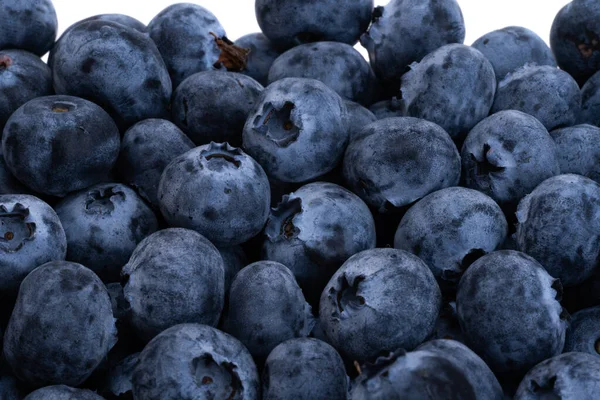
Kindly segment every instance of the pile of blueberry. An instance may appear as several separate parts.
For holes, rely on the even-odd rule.
[[[0,388],[1,400],[201,400],[395,400],[600,399],[600,1],[574,0],[559,12],[552,26],[550,46],[526,27],[509,27],[486,34],[470,46],[464,45],[465,26],[458,0],[391,0],[387,6],[374,8],[373,0],[255,0],[256,16],[262,31],[231,41],[215,16],[202,6],[186,3],[170,5],[147,25],[121,14],[97,15],[75,23],[57,39],[57,18],[51,0],[0,0]],[[353,46],[358,42],[368,50],[369,62]]]

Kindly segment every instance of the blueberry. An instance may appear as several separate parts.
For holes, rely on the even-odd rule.
[[[67,254],[67,260],[83,264],[95,272],[103,281],[108,282],[118,281],[121,268],[128,260],[138,243],[158,229],[158,224],[155,214],[132,189],[122,184],[110,183],[105,183],[90,187],[82,191],[70,194],[54,207],[65,230],[68,245]]]
[[[519,203],[517,214],[518,222],[516,236],[518,249],[537,259],[551,275],[560,279],[564,286],[572,286],[580,283],[589,278],[597,267],[600,252],[600,185],[592,180],[578,175],[566,174],[547,179]]]
[[[374,248],[376,243],[374,220],[367,206],[353,193],[342,187],[331,183],[318,182],[306,185],[288,195],[284,195],[277,207],[272,210],[265,228],[265,239],[263,245],[263,255],[266,259],[279,262],[291,269],[310,304],[317,306],[323,289],[336,270],[351,256],[361,251]]]
[[[600,183],[600,165],[597,160],[600,160],[600,128],[587,124],[583,124],[551,131],[550,133],[557,145],[557,153],[560,166],[560,171],[564,174],[569,173],[582,175]]]
[[[566,340],[563,352],[583,352],[591,354],[597,357],[600,356],[600,306],[596,306],[578,311],[571,316],[571,322],[566,334]]]
[[[377,117],[368,109],[355,102],[347,100],[345,102],[347,110],[346,124],[349,134],[349,142],[362,138],[360,135],[363,127],[377,120]]]
[[[558,174],[560,170],[557,154],[557,147],[545,127],[535,118],[520,111],[506,110],[497,113],[483,120],[470,131],[462,147],[461,154],[464,186],[486,193],[502,206],[512,206],[544,180]]]
[[[600,50],[598,46],[600,38],[600,4],[595,0],[574,0],[563,7],[556,16],[551,27],[550,38],[550,45],[555,56],[559,67],[575,78],[581,87],[596,71],[600,70]]]
[[[335,42],[316,42],[297,46],[280,55],[273,63],[269,71],[268,78],[270,84],[284,78],[295,77],[316,79],[324,83],[345,99],[357,102],[364,105],[369,105],[374,97],[375,77],[369,65],[358,51],[348,44]]]
[[[102,392],[107,394],[108,398],[128,399],[132,399],[132,379],[135,368],[139,365],[139,361],[140,353],[134,353],[124,359],[110,370],[106,379],[106,382]]]
[[[436,353],[445,358],[458,365],[465,374],[467,379],[473,388],[478,398],[492,400],[504,400],[502,387],[491,370],[483,360],[469,348],[463,344],[454,340],[440,339],[427,342],[419,346],[417,350],[424,350]]]
[[[53,71],[54,87],[57,93],[82,97],[95,102],[104,108],[113,118],[122,131],[139,121],[149,118],[160,118],[168,115],[168,107],[172,92],[172,88],[167,69],[155,44],[148,36],[132,28],[115,22],[103,20],[93,20],[77,24],[62,36],[53,52]]]
[[[367,49],[372,67],[380,80],[386,81],[397,82],[402,74],[407,71],[411,63],[419,61],[429,53],[447,44],[454,43],[462,43],[465,37],[465,26],[463,16],[457,0],[392,0],[385,6],[376,8],[373,17],[373,22],[369,28],[368,32],[361,37],[361,44]]]
[[[599,73],[594,74],[583,86],[581,89],[582,104],[580,116],[580,121],[583,123],[588,123],[596,126],[600,126],[600,70]]]
[[[438,281],[442,289],[454,290],[465,270],[480,257],[499,248],[503,243],[508,232],[508,224],[501,209],[490,197],[471,189],[455,187],[440,190],[428,195],[411,207],[403,217],[395,235],[394,247],[414,254],[423,260],[429,267]]]
[[[496,113],[503,110],[516,110],[524,112],[535,117],[549,130],[573,125],[578,122],[581,106],[581,95],[578,85],[569,74],[552,66],[533,66],[527,65],[508,75],[499,83],[491,113]]]
[[[34,99],[21,106],[8,120],[2,138],[2,150],[6,164],[10,172],[20,181],[37,192],[57,196],[64,196],[70,192],[82,189],[106,179],[117,159],[120,143],[119,133],[111,117],[98,106],[86,100],[70,96],[48,96]]]
[[[54,94],[53,93],[51,70],[40,58],[33,54],[22,50],[0,50],[0,131],[4,128],[6,121],[9,119],[10,115],[26,102],[35,98]]]
[[[223,261],[216,247],[200,234],[187,229],[174,228],[159,231],[144,239],[134,251],[128,263],[123,267],[122,275],[125,279],[124,296],[130,307],[130,317],[131,323],[140,337],[148,341],[165,329],[180,323],[199,323],[215,326],[219,319],[223,306],[224,292],[224,272]]]
[[[227,142],[236,148],[242,145],[242,133],[247,117],[259,102],[264,88],[253,79],[245,75],[233,72],[211,71],[203,71],[190,76],[181,83],[175,92],[172,107],[172,114],[173,120],[189,137],[197,145],[203,145],[212,142]]]
[[[241,37],[234,42],[237,47],[250,50],[247,56],[246,66],[240,72],[251,77],[265,87],[268,83],[268,76],[269,70],[274,60],[281,54],[264,34],[260,33],[252,33]]]
[[[348,383],[343,361],[335,349],[326,343],[316,339],[308,338],[299,338],[286,341],[274,348],[267,358],[262,375],[262,400],[284,400],[288,399],[307,400],[321,399],[336,400],[346,400]]]
[[[418,400],[427,398],[432,399],[457,400],[475,400],[478,395],[466,372],[457,364],[444,355],[428,350],[419,350],[407,353],[401,349],[387,356],[379,357],[373,364],[367,364],[362,367],[361,374],[352,384],[349,399],[354,400],[382,400],[395,399]]]
[[[571,400],[584,399],[595,399],[598,395],[598,379],[600,375],[600,358],[584,353],[573,352],[560,355],[546,360],[540,363],[527,373],[520,385],[514,398],[516,400],[557,399]]]
[[[218,250],[223,260],[224,270],[224,288],[226,299],[228,296],[230,287],[236,274],[243,268],[248,265],[248,260],[241,246],[231,246],[227,247],[219,247]]]
[[[456,303],[453,301],[443,303],[432,335],[430,339],[449,339],[463,343],[465,342],[464,336],[461,330],[456,313]]]
[[[320,176],[332,170],[340,161],[348,141],[349,134],[345,123],[347,110],[340,96],[320,81],[307,78],[284,78],[267,86],[257,107],[249,115],[243,131],[243,145],[245,150],[260,163],[270,177],[285,182],[301,183]]]
[[[496,87],[496,79],[492,65],[482,53],[471,47],[459,44],[450,44],[442,47],[425,56],[420,63],[411,65],[411,70],[402,76],[401,93],[402,108],[405,115],[425,119],[438,124],[448,132],[453,139],[461,140],[471,128],[488,115],[493,103]]]
[[[226,37],[225,31],[215,16],[207,9],[198,5],[187,3],[177,3],[166,8],[154,17],[148,26],[149,35],[156,44],[167,66],[172,81],[173,89],[177,88],[186,78],[198,72],[225,68],[231,71],[239,71],[244,68],[248,51],[236,47],[232,48],[232,44]]]
[[[544,65],[556,67],[556,61],[549,46],[534,32],[526,28],[518,26],[510,26],[501,29],[495,30],[484,35],[475,41],[472,46],[486,56],[493,66],[497,80],[500,81],[509,73],[513,72],[527,64]]]
[[[0,399],[5,400],[23,400],[23,393],[19,386],[18,381],[12,376],[4,373],[0,373]],[[1,334],[0,337],[1,340]]]
[[[262,229],[268,217],[270,200],[270,191],[268,179],[264,171],[256,161],[239,149],[225,144],[219,144],[213,143],[195,148],[174,159],[164,170],[158,189],[158,197],[162,214],[170,225],[197,230],[217,246],[229,246],[243,243],[258,234]]]
[[[392,351],[399,348],[410,350],[422,343],[433,331],[441,305],[441,297],[440,290],[433,275],[425,263],[415,256],[405,251],[387,248],[367,250],[359,253],[347,260],[333,276],[323,291],[320,304],[320,320],[323,328],[332,345],[349,358],[363,361],[373,359],[383,351]]]
[[[1,148],[0,149],[0,195],[13,194],[29,194],[31,191],[28,189],[16,179],[8,169],[3,156]]]
[[[52,386],[48,386],[37,390],[29,394],[24,400],[67,400],[71,399],[76,400],[103,400],[104,398],[95,393],[90,390],[73,388],[65,385],[56,385]]]
[[[290,0],[283,2],[276,0],[255,0],[255,7],[256,18],[262,32],[282,51],[298,45],[320,41],[334,41],[354,45],[358,40],[361,34],[366,31],[369,25],[374,5],[374,0],[357,0],[349,1],[325,0],[317,1]]]
[[[395,96],[394,98],[380,101],[371,105],[370,110],[378,119],[398,117],[402,117],[406,116],[401,103]]]
[[[57,35],[58,23],[56,12],[51,0],[4,0],[0,5],[0,18],[3,22],[0,28],[0,49],[7,49],[12,48],[25,50],[41,56],[50,50]]]
[[[343,163],[343,174],[350,188],[368,204],[383,212],[392,207],[403,207],[437,190],[458,184],[460,176],[460,157],[456,148],[449,135],[439,126],[431,122],[415,118],[399,117],[380,120],[363,127],[359,135],[362,139],[351,142],[346,151]]]
[[[562,292],[562,286],[559,280],[551,277],[538,262],[526,254],[509,250],[500,250],[482,257],[469,267],[460,281],[456,299],[458,319],[468,345],[474,351],[485,361],[498,376],[509,376],[520,377],[538,362],[561,353],[563,348],[568,315],[562,308],[559,302]]]
[[[157,193],[161,175],[168,164],[174,159],[195,147],[194,143],[174,124],[169,121],[161,119],[147,119],[136,124],[126,131],[121,144],[121,148],[116,168],[124,182],[135,188],[140,196],[151,204],[152,208],[159,209]]]
[[[263,362],[274,348],[281,343],[290,339],[308,336],[313,326],[313,319],[310,306],[306,302],[302,292],[290,270],[281,263],[270,261],[260,261],[243,268],[235,277],[230,288],[229,306],[225,315],[224,330],[242,342],[257,361]]]
[[[90,270],[79,264],[62,261],[55,261],[41,265],[30,273],[21,284],[18,297],[4,336],[4,348],[6,359],[13,370],[17,378],[34,387],[39,387],[52,384],[79,385],[92,373],[116,342],[116,330],[108,292],[99,278]]]
[[[214,328],[198,324],[181,324],[167,329],[157,336],[145,347],[140,356],[140,362],[133,375],[133,395],[135,399],[153,400],[176,399],[208,399],[257,400],[259,396],[259,379],[256,367],[249,352],[237,339]]]
[[[55,211],[47,204],[34,196],[14,194],[16,195],[0,195],[0,266],[0,292],[7,294],[16,294],[23,279],[35,268],[47,262],[64,260],[67,252],[67,242],[64,229]]]

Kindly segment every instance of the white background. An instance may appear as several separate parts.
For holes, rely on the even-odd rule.
[[[485,33],[511,25],[523,26],[534,31],[548,43],[550,30],[554,17],[563,6],[571,0],[458,0],[465,19],[466,29],[466,38],[464,43],[469,45]],[[53,0],[59,20],[59,35],[71,24],[93,15],[108,13],[119,13],[129,15],[146,24],[163,9],[178,1],[160,0],[141,1],[135,0]],[[233,41],[246,34],[261,31],[255,19],[254,0],[190,0],[186,2],[198,4],[210,10],[217,17],[227,33],[228,38]],[[388,0],[375,0],[375,6],[388,4]],[[366,51],[358,44],[356,48],[366,57]]]

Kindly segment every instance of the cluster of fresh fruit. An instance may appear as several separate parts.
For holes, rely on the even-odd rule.
[[[600,71],[600,1],[575,0],[559,11],[552,28],[550,46],[526,28],[510,27],[486,34],[471,46],[463,45],[465,26],[457,0],[391,0],[387,6],[374,8],[373,0],[255,0],[256,16],[262,31],[231,42],[213,13],[198,5],[181,3],[166,8],[146,26],[129,16],[114,14],[94,16],[70,26],[56,42],[57,20],[51,0],[2,0],[0,4],[0,129],[0,332],[3,348],[0,364],[1,400],[124,399],[146,400],[365,399],[536,399],[591,400],[600,398]],[[369,53],[369,63],[351,46],[360,41]],[[48,64],[38,58],[49,51]]]

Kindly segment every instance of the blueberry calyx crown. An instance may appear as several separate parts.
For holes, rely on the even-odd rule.
[[[282,240],[289,240],[297,237],[300,233],[300,229],[294,225],[294,218],[302,212],[302,203],[301,199],[296,197],[292,198],[291,195],[284,195],[281,201],[276,208],[273,208],[269,220],[265,229],[265,233],[271,241]]]
[[[90,213],[103,214],[107,215],[112,213],[115,208],[115,201],[118,199],[123,202],[126,197],[125,193],[116,186],[110,186],[104,188],[96,189],[88,192],[85,203],[85,208],[86,212]]]
[[[241,398],[243,387],[240,377],[236,371],[237,367],[234,363],[224,361],[220,363],[216,362],[212,355],[207,353],[200,356],[192,360],[192,368],[196,385],[200,387],[217,383],[216,387],[224,391],[229,390],[229,392],[222,392],[218,398],[223,398],[229,400],[237,399]]]
[[[231,146],[228,142],[220,143],[211,142],[206,149],[202,150],[200,154],[201,159],[208,161],[215,160],[224,160],[228,163],[236,167],[236,168],[240,168],[242,161],[239,159],[243,156],[243,152],[239,148]]]
[[[0,205],[0,250],[6,253],[13,253],[19,251],[24,245],[26,241],[30,241],[34,239],[37,225],[29,220],[30,212],[28,208],[17,202],[11,211],[4,205]]]
[[[13,62],[12,58],[5,54],[0,54],[0,71],[5,69],[9,67],[13,64]]]
[[[216,44],[221,51],[218,60],[213,64],[213,68],[220,69],[224,67],[229,71],[236,72],[240,72],[246,69],[249,54],[251,50],[237,46],[226,37],[218,37],[215,33],[211,32],[210,33],[214,38]]]
[[[345,273],[339,278],[340,288],[338,292],[334,286],[330,290],[330,298],[335,295],[335,300],[339,313],[339,317],[343,318],[349,316],[354,311],[363,307],[366,303],[365,297],[358,295],[360,283],[365,280],[365,277],[361,275],[354,277],[348,277]]]
[[[254,121],[254,130],[264,135],[280,147],[287,147],[297,140],[300,133],[300,129],[297,125],[291,112],[295,107],[294,103],[286,101],[282,107],[278,108],[269,102],[265,103],[262,114],[257,116]]]

